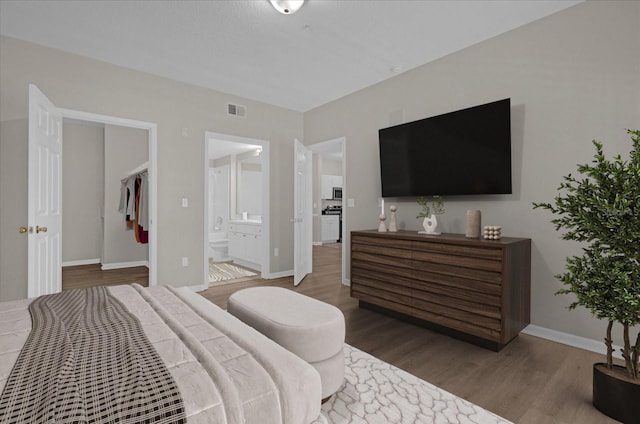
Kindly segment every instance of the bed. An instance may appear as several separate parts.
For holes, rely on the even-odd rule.
[[[135,284],[103,288],[139,321],[141,328],[173,379],[183,401],[183,414],[187,423],[274,423],[299,424],[313,422],[320,415],[321,384],[319,375],[313,367],[207,300],[186,288],[158,287],[145,288]],[[22,362],[24,355],[18,359],[32,328],[32,319],[28,308],[33,299],[0,303],[0,392],[9,392],[13,385],[12,369],[18,368],[17,362]],[[0,422],[9,422],[6,404],[0,404]],[[169,419],[165,422],[184,422]],[[87,316],[86,321],[92,321],[93,317]]]

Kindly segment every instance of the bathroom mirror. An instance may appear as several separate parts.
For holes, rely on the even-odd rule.
[[[256,219],[262,215],[262,180],[263,176],[262,169],[262,159],[259,155],[259,149],[249,155],[238,157],[236,169],[236,185],[237,189],[236,206],[237,213],[242,216],[245,211],[249,219]]]

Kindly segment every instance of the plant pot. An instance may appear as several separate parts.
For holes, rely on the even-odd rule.
[[[437,226],[438,224],[437,219],[435,214],[431,214],[430,217],[425,217],[424,216],[422,225],[424,229],[425,230],[418,233],[422,234],[435,235],[440,235],[441,233],[437,231]]]
[[[625,424],[640,424],[640,382],[635,382],[618,377],[614,374],[607,372],[606,364],[602,363],[595,363],[593,367],[593,405],[602,413]],[[620,366],[614,365],[614,369],[621,371],[626,376],[626,369]]]

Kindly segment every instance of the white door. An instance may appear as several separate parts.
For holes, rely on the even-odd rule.
[[[35,85],[29,85],[28,185],[28,297],[34,297],[46,294],[61,292],[61,229],[62,135],[62,114]]]
[[[296,139],[294,143],[294,156],[295,160],[294,167],[294,216],[293,220],[294,224],[294,286],[299,285],[303,278],[312,271],[312,193],[311,164],[312,152]]]

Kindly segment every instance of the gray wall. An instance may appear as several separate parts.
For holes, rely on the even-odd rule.
[[[62,181],[62,263],[74,261],[100,260],[102,252],[103,233],[102,222],[102,212],[104,205],[104,130],[103,126],[63,122],[64,145]]]
[[[0,121],[0,287],[0,300],[18,299],[26,297],[27,241],[27,234],[19,234],[19,226],[28,226],[26,210],[27,198],[26,184],[22,183],[28,179],[28,169],[26,165],[26,160],[28,152],[26,140],[28,132],[28,120],[25,118]],[[15,161],[24,157],[24,161]]]
[[[293,198],[282,194],[293,193],[293,139],[302,139],[303,115],[293,111],[186,84],[6,37],[0,37],[0,123],[27,118],[28,83],[35,83],[57,107],[154,123],[158,126],[158,283],[176,286],[204,284],[204,194],[205,165],[203,157],[205,130],[270,141],[272,198],[270,214],[271,244],[269,251],[279,248],[279,256],[270,256],[271,271],[275,273],[293,269],[293,229],[292,224]],[[1,205],[12,209],[8,214],[2,213],[2,228],[16,229],[21,225],[26,225],[27,152],[25,131],[22,138],[4,136],[12,131],[1,129],[0,154],[2,158]],[[0,301],[26,297],[26,237],[5,238],[4,234],[0,241],[3,266],[0,270]],[[227,102],[245,104],[247,113],[245,119],[226,115]],[[181,208],[182,197],[189,197],[189,208]],[[189,266],[182,268],[181,257],[189,257]],[[5,179],[6,173],[12,180]]]
[[[550,221],[552,215],[532,208],[532,201],[552,201],[563,175],[574,172],[576,163],[590,162],[593,154],[591,139],[605,140],[607,154],[627,154],[632,146],[624,128],[640,128],[640,2],[587,2],[476,45],[305,113],[305,143],[310,144],[346,135],[347,191],[356,206],[348,210],[348,231],[378,227],[380,186],[377,130],[390,125],[396,111],[401,111],[406,122],[508,97],[512,101],[513,195],[445,198],[447,212],[441,217],[442,231],[463,233],[466,209],[481,209],[483,225],[501,225],[505,236],[530,237],[533,241],[532,266],[532,322],[539,326],[601,341],[606,323],[595,319],[585,310],[567,311],[571,298],[553,295],[561,287],[553,275],[564,270],[564,257],[580,252],[578,246],[561,240]],[[386,205],[397,203],[399,227],[418,231],[421,225],[415,218],[419,208],[413,199],[387,199]]]

